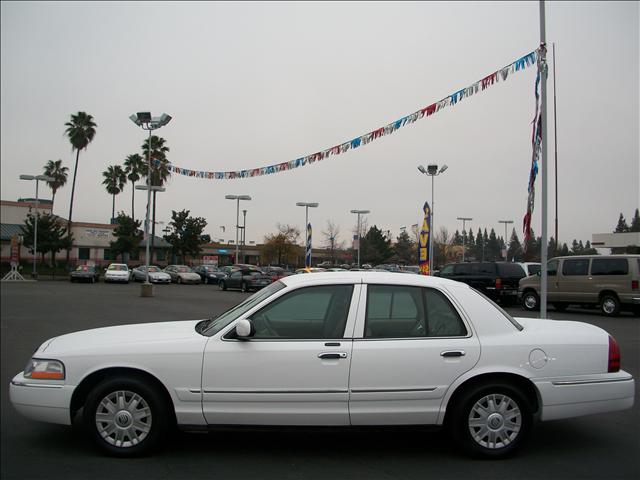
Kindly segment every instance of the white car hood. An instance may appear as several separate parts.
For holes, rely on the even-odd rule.
[[[126,277],[130,276],[128,271],[116,270],[109,271],[109,270],[105,272],[105,275],[110,276],[122,277]]]
[[[207,337],[203,337],[195,331],[195,325],[201,320],[190,320],[186,321],[180,321],[136,324],[100,328],[76,332],[56,337],[48,342],[44,342],[43,346],[36,354],[43,353],[50,356],[58,354],[67,354],[73,352],[99,351],[103,348],[118,345],[129,345],[133,344],[148,345],[200,337],[205,341]]]
[[[196,273],[192,272],[178,272],[178,275],[189,279],[200,279],[200,275]]]
[[[160,272],[149,272],[149,277],[155,279],[165,279],[170,278],[170,275],[168,273]]]

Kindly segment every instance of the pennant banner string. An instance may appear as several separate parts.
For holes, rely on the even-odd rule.
[[[220,180],[249,178],[283,172],[315,163],[334,155],[339,155],[368,144],[384,136],[389,135],[401,128],[440,111],[445,108],[455,105],[464,99],[482,91],[500,81],[506,81],[509,76],[535,64],[540,52],[539,49],[522,57],[465,88],[461,89],[437,102],[414,112],[384,126],[346,142],[337,145],[297,159],[272,165],[243,170],[229,171],[201,171],[180,167],[168,162],[154,160],[156,168],[162,167],[167,169],[170,173],[196,178]]]

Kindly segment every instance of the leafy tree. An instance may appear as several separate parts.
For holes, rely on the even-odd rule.
[[[634,216],[632,220],[631,226],[629,231],[634,232],[640,232],[640,213],[638,208],[636,208]]]
[[[125,171],[127,178],[132,184],[132,213],[131,217],[135,219],[135,183],[141,179],[142,174],[144,167],[144,161],[142,157],[138,154],[131,154],[125,159],[124,163]]]
[[[558,255],[558,248],[555,240],[553,236],[550,236],[547,247],[549,258],[554,257]]]
[[[57,216],[46,213],[37,216],[37,243],[36,248],[38,253],[42,255],[41,262],[44,262],[46,253],[51,252],[51,264],[55,265],[55,254],[60,251],[66,248],[71,248],[71,242],[70,238],[67,234],[65,227]],[[34,231],[36,222],[34,214],[29,213],[24,223],[21,227],[23,238],[23,244],[33,252]]]
[[[477,259],[476,253],[477,253],[475,238],[472,229],[470,228],[468,232],[466,234],[466,247],[467,257],[474,257]]]
[[[297,244],[300,233],[298,228],[288,225],[277,224],[278,233],[265,235],[263,244],[261,247],[261,258],[263,263],[275,263],[279,265],[288,264],[296,264],[298,256],[300,252],[300,248]]]
[[[115,258],[121,254],[123,263],[126,263],[125,254],[128,256],[137,251],[143,238],[143,232],[140,230],[141,222],[134,219],[128,216],[123,212],[119,212],[116,221],[116,226],[112,234],[117,240],[110,242],[110,248]]]
[[[142,146],[143,155],[145,159],[149,157],[149,150],[150,152],[151,163],[150,186],[163,186],[170,176],[166,155],[169,149],[165,144],[166,140],[157,136],[151,136],[149,146],[149,141],[145,141]],[[151,240],[151,260],[153,259],[156,217],[156,198],[157,190],[152,191],[152,218],[151,229],[152,233]],[[144,163],[141,172],[145,179],[149,174],[149,168],[148,163]],[[156,161],[160,162],[158,166]]]
[[[340,230],[339,226],[338,226],[330,220],[327,220],[327,225],[326,230],[321,232],[325,238],[325,242],[324,244],[329,251],[330,251],[330,255],[332,264],[336,264],[335,255],[336,250],[340,250],[344,248],[344,241],[339,241]]]
[[[487,249],[485,260],[488,261],[497,261],[500,257],[500,246],[494,229],[492,228],[490,232],[487,244],[486,251]]]
[[[398,237],[395,246],[395,251],[400,263],[412,265],[417,263],[417,244],[414,242],[406,231],[402,231]],[[431,241],[434,242],[435,240],[432,236]],[[434,256],[436,249],[434,243]]]
[[[629,232],[629,227],[622,213],[620,213],[620,217],[619,218],[618,223],[614,231],[614,233],[620,233]]]
[[[447,227],[441,226],[436,234],[432,237],[434,242],[433,254],[434,254],[433,262],[434,270],[438,269],[442,265],[446,264],[450,246],[451,246],[452,237],[450,236]],[[415,257],[417,259],[417,252]]]
[[[587,240],[583,250],[582,253],[584,255],[597,255],[599,254],[597,250],[591,246],[591,242]]]
[[[391,248],[391,241],[384,236],[382,231],[375,226],[370,228],[366,235],[362,238],[360,247],[361,255],[361,262],[364,263],[379,264],[384,262],[392,256],[393,252]]]
[[[183,210],[179,212],[172,211],[172,220],[169,224],[169,228],[173,230],[163,237],[172,245],[172,253],[180,256],[183,262],[190,256],[197,256],[201,251],[201,244],[205,243],[203,240],[203,232],[207,224],[206,220],[201,217],[189,217],[190,210]]]
[[[46,182],[52,191],[52,212],[54,204],[57,190],[66,184],[68,175],[68,167],[63,167],[61,158],[57,161],[49,160],[44,168],[44,175],[48,176],[54,179]]]
[[[113,199],[112,204],[112,213],[111,218],[115,218],[115,196],[123,191],[127,179],[125,171],[118,165],[113,165],[108,167],[108,169],[102,173],[104,179],[102,183],[105,187],[108,193],[112,195]]]
[[[462,245],[463,243],[463,238],[460,234],[458,230],[456,230],[451,241],[452,245]]]
[[[65,123],[66,128],[65,132],[72,146],[72,149],[76,151],[76,158],[72,186],[69,214],[67,225],[67,235],[70,235],[72,223],[72,216],[74,200],[76,178],[77,174],[79,156],[80,150],[86,149],[95,136],[97,124],[93,120],[92,116],[84,112],[79,112],[74,115],[72,113],[70,122]],[[67,251],[67,264],[69,263],[70,247]]]
[[[563,245],[560,251],[560,256],[566,256],[570,254],[566,243],[563,243]]]

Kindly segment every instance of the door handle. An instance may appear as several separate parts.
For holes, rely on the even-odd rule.
[[[443,357],[460,357],[465,355],[466,354],[464,350],[451,350],[447,351],[444,351],[439,354]]]
[[[343,352],[325,352],[318,354],[318,358],[323,359],[334,359],[347,358],[347,353]]]

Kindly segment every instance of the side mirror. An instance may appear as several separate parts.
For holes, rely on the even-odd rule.
[[[255,328],[253,324],[250,320],[246,319],[242,319],[237,322],[235,329],[236,334],[239,340],[247,340],[251,337],[256,334]]]

